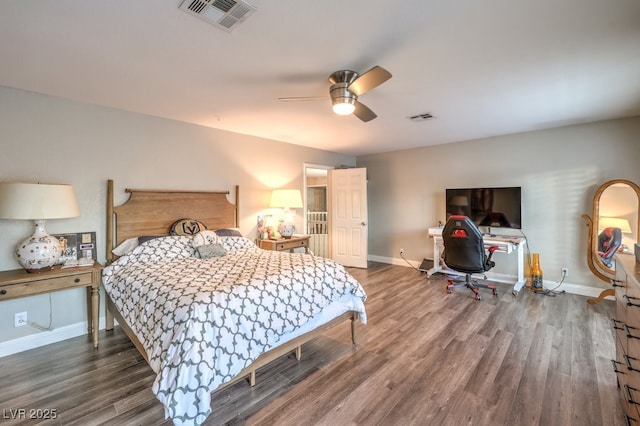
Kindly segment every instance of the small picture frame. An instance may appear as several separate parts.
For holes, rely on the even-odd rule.
[[[257,222],[258,240],[265,239],[277,239],[275,233],[277,227],[274,216],[270,215],[271,214],[265,215],[261,214],[257,216]]]
[[[62,254],[56,264],[63,264],[69,260],[76,260],[84,258],[90,258],[97,261],[96,232],[82,232],[80,233],[53,234],[60,242]]]

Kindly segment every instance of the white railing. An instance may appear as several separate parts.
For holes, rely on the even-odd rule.
[[[317,256],[327,257],[328,251],[328,231],[327,212],[307,212],[307,233],[310,237],[309,243],[311,251]]]

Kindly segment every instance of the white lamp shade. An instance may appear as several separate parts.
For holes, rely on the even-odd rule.
[[[272,208],[302,208],[303,206],[301,194],[300,190],[294,189],[278,189],[274,190],[273,189],[270,206]]]
[[[79,209],[73,187],[69,185],[37,184],[25,183],[11,183],[1,182],[0,187],[0,218],[9,219],[39,220],[75,217],[79,216]]]
[[[622,233],[630,233],[632,232],[629,221],[623,218],[607,217],[600,217],[598,223],[598,229],[602,230],[606,228],[620,228]]]
[[[35,230],[33,234],[18,245],[15,252],[18,262],[29,272],[38,272],[50,269],[58,260],[61,254],[61,248],[58,239],[48,234],[45,228],[45,220],[75,217],[79,216],[79,209],[73,187],[69,185],[36,184],[24,183],[0,183],[0,218],[7,219],[35,220]]]

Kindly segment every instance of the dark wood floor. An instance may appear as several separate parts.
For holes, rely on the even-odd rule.
[[[466,289],[450,295],[445,294],[443,277],[427,280],[425,275],[406,267],[372,263],[367,270],[350,269],[367,290],[368,325],[358,327],[358,345],[351,346],[347,323],[304,346],[302,361],[286,356],[258,371],[255,388],[242,381],[213,395],[212,413],[205,424],[322,425],[624,425],[611,360],[615,355],[610,321],[615,307],[609,300],[595,306],[586,304],[584,297],[565,294],[551,297],[534,294],[525,289],[515,298],[507,285],[498,284],[499,296],[494,298],[487,291],[477,303]],[[88,337],[76,338],[0,359],[0,424],[37,424],[36,420],[22,421],[10,420],[15,410],[45,410],[55,410],[57,418],[41,424],[88,425],[165,425],[163,408],[151,392],[153,373],[120,329],[100,334],[100,349],[94,350]]]

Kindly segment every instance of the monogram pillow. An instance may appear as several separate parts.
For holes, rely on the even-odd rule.
[[[176,221],[171,225],[170,230],[170,235],[175,236],[182,236],[186,235],[189,236],[194,235],[198,233],[207,229],[205,225],[201,222],[195,219],[184,218]]]

